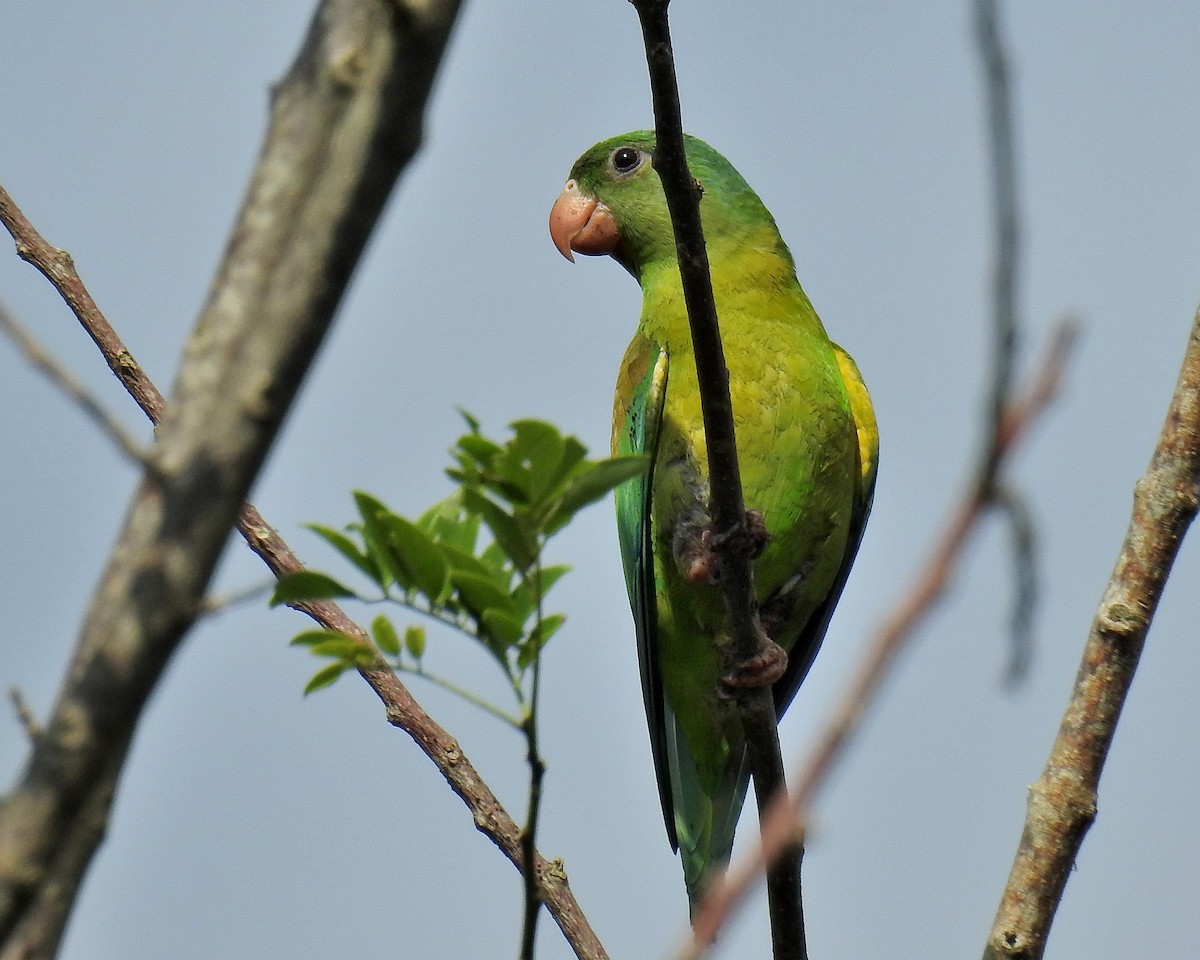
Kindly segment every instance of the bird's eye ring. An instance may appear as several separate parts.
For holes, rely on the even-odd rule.
[[[610,160],[613,170],[619,175],[628,175],[637,169],[643,161],[644,154],[636,148],[629,146],[623,146],[616,149],[611,156]]]

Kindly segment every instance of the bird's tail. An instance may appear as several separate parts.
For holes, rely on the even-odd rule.
[[[749,770],[745,747],[741,743],[712,776],[705,777],[694,760],[678,725],[674,725],[673,735],[667,738],[676,828],[689,904],[689,914],[693,915],[711,881],[723,872],[730,859],[736,827],[748,788]]]

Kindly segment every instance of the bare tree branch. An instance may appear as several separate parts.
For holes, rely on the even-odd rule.
[[[713,543],[721,556],[721,586],[731,638],[729,670],[759,655],[764,635],[758,616],[751,547],[738,463],[731,398],[700,213],[701,191],[686,165],[680,104],[669,29],[668,0],[631,0],[637,11],[643,34],[654,109],[656,140],[653,165],[661,180],[672,222],[697,371],[708,461]],[[737,704],[746,741],[760,819],[774,796],[787,792],[779,742],[776,712],[770,686],[737,691]],[[774,960],[803,960],[807,957],[800,882],[802,844],[795,843],[780,851],[768,870],[768,898]]]
[[[1016,349],[1019,332],[1017,305],[1020,241],[1015,142],[1009,65],[1000,31],[996,0],[974,0],[976,37],[984,74],[995,240],[992,271],[992,326],[995,342],[988,410],[990,426],[985,436],[993,436],[1007,411],[1014,374]],[[994,478],[997,472],[997,461],[985,458],[985,471]]]
[[[10,338],[32,366],[39,370],[83,410],[86,415],[109,437],[125,456],[136,463],[147,465],[146,456],[137,442],[116,417],[109,413],[103,406],[69,370],[55,359],[19,321],[0,302],[0,329]],[[0,186],[0,217],[5,209],[16,209],[6,192]]]
[[[264,581],[239,588],[227,593],[206,595],[201,605],[200,615],[208,617],[224,612],[234,607],[259,601],[266,600],[271,595],[275,584],[275,580],[264,580]]]
[[[1153,617],[1182,539],[1197,512],[1200,490],[1200,310],[1191,329],[1180,375],[1149,469],[1135,486],[1132,516],[1117,562],[1092,624],[1066,711],[1043,773],[1029,791],[1027,815],[1012,870],[983,954],[985,960],[1036,960],[1043,956],[1047,935],[1081,844],[1096,815],[1099,780]]]
[[[1010,405],[1020,327],[1018,309],[1021,239],[1015,130],[1010,66],[999,23],[998,0],[974,0],[976,46],[984,78],[994,229],[991,312],[994,347],[986,417],[985,444],[981,452],[979,485],[992,505],[1000,507],[1011,526],[1016,587],[1011,618],[1011,653],[1005,677],[1012,684],[1022,679],[1032,656],[1034,614],[1039,598],[1032,512],[1022,493],[1014,485],[1002,483],[993,440]]]
[[[458,6],[453,1],[423,3],[415,11],[373,0],[328,0],[319,6],[299,57],[274,94],[270,128],[228,248],[190,342],[153,450],[153,469],[144,476],[86,616],[65,684],[15,790],[6,797],[0,822],[0,959],[53,957],[85,868],[99,843],[136,721],[147,698],[201,606],[204,591],[236,515],[335,311],[368,236],[398,176],[418,145],[423,108]],[[87,309],[91,299],[72,291],[67,300],[77,312]],[[71,291],[69,258],[59,258],[60,282]]]
[[[105,318],[79,277],[70,254],[47,243],[31,224],[4,189],[0,186],[0,219],[14,240],[18,256],[36,268],[54,287],[99,349],[114,374],[152,422],[158,422],[165,408],[165,400],[135,364],[128,364],[130,353]]]
[[[35,746],[43,733],[41,727],[36,720],[20,689],[14,686],[9,691],[9,696],[17,719],[29,739],[31,744]]]

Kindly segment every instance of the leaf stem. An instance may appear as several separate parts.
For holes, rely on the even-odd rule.
[[[521,837],[525,898],[521,953],[521,960],[533,960],[537,922],[542,902],[536,867],[536,833],[541,803],[545,765],[540,755],[538,739],[537,712],[540,684],[541,646],[534,651],[528,704],[522,725],[527,741],[527,759],[530,770],[529,795],[527,821]],[[530,642],[537,644],[543,629],[543,605],[541,567],[541,543],[531,569],[533,590],[536,608],[534,629],[530,636]]]
[[[420,677],[449,692],[500,720],[518,731],[522,730],[524,725],[521,719],[507,712],[465,688],[439,675],[426,670],[421,666],[411,667],[397,662],[396,669],[401,672]]]

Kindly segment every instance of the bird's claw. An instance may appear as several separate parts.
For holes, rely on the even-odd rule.
[[[713,538],[711,530],[706,527],[688,543],[684,544],[677,552],[677,558],[681,572],[688,582],[696,584],[714,584],[720,581],[720,557],[713,548]]]
[[[731,671],[720,679],[718,687],[718,695],[725,699],[732,699],[739,690],[771,686],[785,674],[788,663],[788,654],[778,643],[764,636],[758,653],[749,659],[739,664]]]
[[[711,539],[711,549],[722,552],[742,552],[753,561],[762,555],[770,539],[770,535],[763,517],[759,510],[747,509],[744,515],[744,523],[721,535],[714,535]]]
[[[741,552],[751,560],[757,559],[763,552],[770,538],[764,519],[758,511],[750,509],[745,512],[745,523],[723,534],[714,534],[708,524],[690,537],[677,536],[675,551],[679,567],[686,581],[697,584],[714,584],[720,581],[721,554]]]

